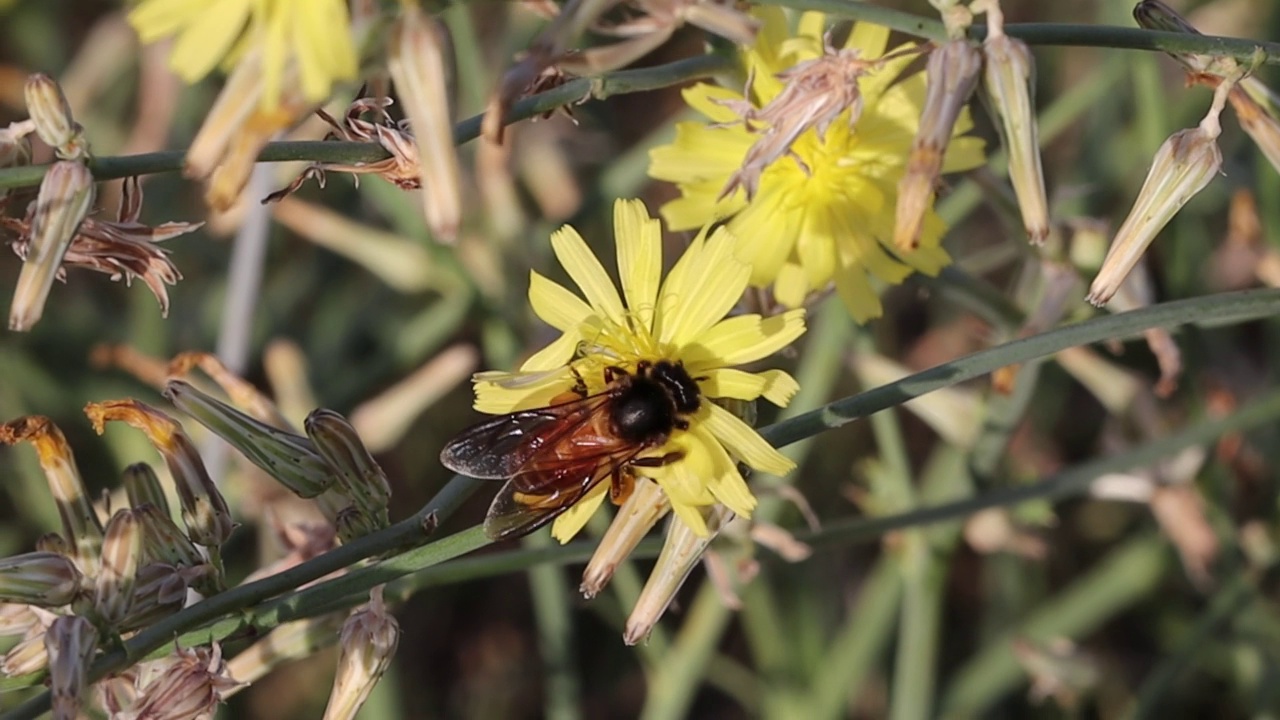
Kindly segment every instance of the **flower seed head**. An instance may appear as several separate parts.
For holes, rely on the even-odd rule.
[[[398,645],[400,630],[398,623],[387,611],[382,598],[382,586],[371,590],[369,603],[353,611],[343,626],[340,636],[338,667],[330,697],[323,720],[352,720],[390,664]]]
[[[623,639],[626,644],[634,645],[647,636],[673,600],[675,595],[717,534],[734,518],[734,513],[722,505],[714,505],[706,511],[707,535],[700,536],[692,531],[686,523],[674,522],[669,524],[667,537],[659,556],[626,623]]]
[[[31,442],[35,446],[41,467],[44,472],[61,519],[62,535],[74,549],[72,557],[81,571],[90,576],[96,574],[103,533],[101,522],[86,493],[85,487],[77,469],[74,456],[64,434],[46,417],[30,416],[0,425],[0,442],[11,445],[21,441]]]
[[[670,509],[670,503],[665,494],[655,482],[643,477],[636,477],[633,491],[619,509],[591,558],[584,572],[580,590],[585,598],[590,599],[596,596],[611,579],[617,567],[625,561],[638,544]]]
[[[227,693],[244,685],[229,674],[222,658],[220,645],[214,643],[211,649],[202,647],[188,649],[178,648],[176,658],[161,672],[141,688],[131,708],[119,714],[120,720],[195,720],[212,716]]]
[[[121,421],[145,433],[151,443],[163,456],[175,483],[189,537],[195,542],[206,547],[217,547],[226,541],[235,526],[225,500],[208,473],[196,447],[182,429],[181,425],[163,413],[140,402],[132,399],[89,404],[85,409],[96,430],[101,434],[107,421]]]
[[[165,385],[164,396],[179,409],[227,442],[247,459],[300,497],[309,498],[318,496],[335,482],[332,471],[310,439],[276,428],[250,416],[198,390],[190,384],[179,380],[171,380]]]
[[[926,100],[907,164],[906,172],[899,184],[899,196],[896,209],[894,244],[901,251],[914,250],[918,245],[925,214],[932,205],[935,185],[941,173],[943,161],[956,123],[974,90],[982,68],[982,53],[965,39],[955,39],[943,43],[930,54],[926,69]]]
[[[450,44],[444,26],[425,13],[417,3],[405,3],[392,30],[388,52],[388,70],[397,89],[417,145],[423,203],[426,221],[434,236],[441,241],[451,243],[456,239],[461,217],[461,182],[456,150],[453,141],[453,125],[448,94]]]
[[[53,719],[58,720],[74,720],[78,717],[87,682],[88,670],[98,646],[98,631],[87,618],[72,615],[59,617],[53,621],[45,635],[45,646],[48,658]]]
[[[1216,141],[1221,131],[1219,118],[1232,83],[1224,82],[1218,86],[1211,109],[1199,126],[1177,132],[1163,143],[1157,152],[1146,179],[1128,216],[1115,236],[1102,265],[1090,288],[1087,300],[1096,306],[1102,306],[1110,300],[1155,237],[1181,208],[1208,184],[1220,169],[1222,157]]]
[[[58,607],[70,603],[80,591],[83,579],[74,562],[64,555],[46,551],[36,551],[0,559],[0,602],[29,604],[44,607]]]
[[[337,478],[339,489],[362,514],[373,521],[374,526],[380,528],[388,525],[387,509],[391,494],[385,474],[366,448],[353,427],[344,417],[331,410],[319,409],[309,414],[304,423],[304,429]]]
[[[31,238],[14,293],[9,320],[10,330],[27,331],[41,318],[46,299],[59,272],[64,258],[81,224],[86,218],[95,198],[95,187],[92,175],[83,162],[59,161],[50,168],[41,182],[30,226]]]
[[[77,160],[87,158],[89,147],[81,126],[74,120],[70,106],[59,84],[43,72],[28,76],[24,89],[24,93],[28,111],[37,133],[43,141],[55,150],[59,158],[65,160]]]

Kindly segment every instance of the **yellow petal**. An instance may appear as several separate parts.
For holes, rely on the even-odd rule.
[[[696,417],[732,455],[756,470],[776,475],[783,475],[795,468],[795,464],[770,445],[752,428],[727,410],[713,403],[707,403],[697,412]]]
[[[713,496],[736,514],[749,518],[757,503],[756,497],[752,494],[738,470],[735,463],[715,437],[701,427],[695,427],[690,430],[713,459],[716,471],[707,480],[707,484]]]
[[[743,119],[725,103],[744,100],[741,93],[730,89],[704,83],[698,83],[683,90],[681,95],[689,106],[702,114],[715,123],[731,123]]]
[[[650,217],[644,203],[638,200],[617,200],[614,209],[614,230],[616,239],[619,273],[624,295],[629,309],[646,330],[652,329],[658,292],[661,281],[662,262],[660,221]]]
[[[834,277],[837,292],[846,309],[857,323],[864,323],[881,315],[882,309],[878,296],[872,287],[865,271],[857,264],[851,263],[842,267]]]
[[[733,257],[736,241],[726,229],[718,228],[705,243],[691,246],[678,264],[680,272],[675,267],[662,289],[659,301],[660,316],[656,333],[660,342],[673,344],[678,347],[693,342],[703,333],[726,315],[740,300],[749,280],[750,268]]]
[[[775,405],[781,407],[785,407],[800,389],[798,382],[789,374],[781,370],[773,369],[759,374],[766,380],[766,385],[761,395]]]
[[[551,242],[555,255],[566,271],[582,291],[587,301],[595,311],[614,323],[623,324],[624,311],[615,286],[598,260],[575,229],[566,225],[551,234]]]
[[[810,289],[809,283],[803,268],[794,263],[786,262],[778,267],[777,276],[773,284],[774,298],[783,306],[789,308],[799,308],[803,305]]]
[[[702,506],[683,503],[678,503],[673,501],[671,505],[673,511],[679,520],[685,524],[693,533],[699,537],[706,537],[709,533],[702,512]]]
[[[761,375],[730,368],[717,368],[697,373],[697,379],[702,395],[714,398],[731,398],[743,400],[754,400],[763,393],[767,385],[767,379]]]
[[[797,309],[763,319],[758,315],[740,315],[723,320],[699,336],[697,342],[684,348],[681,355],[691,373],[698,374],[705,368],[739,365],[764,358],[786,346],[804,333],[804,309]]]
[[[210,5],[209,0],[144,0],[128,13],[128,21],[133,26],[142,42],[151,43],[163,37],[174,33],[183,27],[192,24]]]
[[[565,365],[571,360],[581,338],[580,334],[572,332],[565,332],[554,341],[531,356],[521,365],[521,371],[536,372],[552,370]]]
[[[553,521],[551,535],[562,544],[568,542],[581,531],[592,515],[598,510],[610,487],[609,481],[603,481],[598,483],[581,499]]]
[[[536,315],[549,325],[563,332],[573,332],[594,313],[592,308],[567,289],[535,271],[530,272],[529,298],[530,304]]]
[[[244,32],[249,15],[250,0],[223,0],[206,6],[205,10],[190,21],[186,30],[176,40],[169,58],[170,67],[187,83],[195,82],[207,75],[226,55],[233,42]]]

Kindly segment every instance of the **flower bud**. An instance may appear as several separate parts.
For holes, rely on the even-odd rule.
[[[656,483],[644,477],[636,477],[633,491],[619,509],[592,556],[584,572],[580,590],[585,598],[590,599],[596,596],[611,579],[617,567],[625,560],[659,520],[670,510],[670,504],[666,495]]]
[[[1009,156],[1009,173],[1028,237],[1035,244],[1042,244],[1049,234],[1049,215],[1040,155],[1034,98],[1034,59],[1026,43],[1003,34],[1002,22],[999,26],[994,21],[998,14],[989,12],[993,20],[989,24],[989,33],[983,44],[985,88]]]
[[[34,445],[60,516],[63,531],[62,535],[74,548],[73,558],[81,571],[90,576],[96,574],[103,533],[101,522],[87,495],[70,447],[61,431],[46,417],[30,416],[0,425],[0,441],[8,445],[27,440]]]
[[[54,553],[65,556],[69,558],[74,557],[74,550],[70,544],[60,534],[51,532],[52,533],[46,533],[37,538],[35,545],[36,550]]]
[[[38,134],[45,143],[54,148],[59,158],[67,160],[87,159],[89,146],[83,134],[83,128],[74,119],[68,102],[59,84],[50,77],[41,72],[28,77],[24,87],[24,93],[28,112]]]
[[[50,614],[47,620],[42,619],[42,623],[29,629],[23,639],[11,648],[0,660],[0,675],[12,678],[31,674],[42,671],[47,667],[48,655],[44,642],[47,625],[58,616]]]
[[[444,26],[428,15],[415,3],[405,3],[391,32],[389,47],[388,68],[417,144],[422,196],[427,225],[438,240],[451,244],[456,239],[461,217],[461,183],[456,150],[453,141],[453,125],[448,94],[449,42]]]
[[[28,604],[0,603],[0,637],[8,637],[24,635],[29,629],[39,624],[39,619],[34,610]]]
[[[49,669],[49,682],[53,720],[74,720],[78,717],[83,696],[87,686],[87,675],[98,645],[98,632],[88,618],[73,616],[60,616],[52,622],[44,637]]]
[[[117,625],[119,631],[126,632],[145,627],[182,609],[187,596],[188,578],[184,573],[187,569],[152,561],[139,569],[128,613]],[[199,566],[198,573],[203,573],[208,566]]]
[[[83,162],[61,161],[52,165],[41,182],[31,223],[31,238],[14,293],[10,311],[9,326],[12,331],[27,331],[41,318],[46,300],[54,281],[59,275],[64,257],[94,201],[95,187],[92,175]]]
[[[154,470],[146,463],[135,463],[125,468],[123,475],[123,483],[130,507],[137,508],[146,505],[152,506],[162,514],[169,517],[170,509],[166,495]]]
[[[400,629],[395,619],[387,613],[382,597],[382,586],[371,590],[369,603],[353,611],[343,626],[340,636],[340,646],[337,672],[323,720],[349,720],[354,717],[390,664],[398,645]]]
[[[189,537],[198,544],[213,548],[225,542],[235,526],[225,499],[209,476],[197,449],[178,423],[159,411],[135,400],[122,400],[88,404],[86,412],[98,433],[103,433],[105,421],[121,421],[145,433],[152,444],[163,456],[175,483]]]
[[[626,623],[623,639],[626,644],[633,645],[647,636],[670,604],[677,592],[714,538],[733,519],[734,513],[718,503],[706,510],[707,535],[701,538],[684,522],[669,522],[667,537],[658,559]]]
[[[391,494],[385,474],[365,447],[355,430],[345,418],[332,410],[318,409],[309,414],[304,423],[304,430],[335,475],[342,494],[378,528],[385,527],[389,524],[387,509]]]
[[[926,97],[919,124],[907,162],[906,171],[899,184],[893,244],[902,252],[917,248],[924,219],[933,202],[935,185],[940,175],[945,155],[956,123],[975,88],[982,68],[982,53],[964,39],[954,39],[941,44],[931,53],[926,68]]]
[[[325,491],[335,480],[333,473],[310,439],[272,427],[198,390],[187,382],[172,380],[165,385],[164,396],[179,409],[227,442],[251,462],[299,496],[305,498],[315,497]]]
[[[184,567],[195,567],[204,563],[204,559],[197,548],[168,515],[149,503],[145,503],[132,508],[141,526],[143,542],[142,549],[144,561],[148,563],[155,562]]]
[[[1222,159],[1216,140],[1221,130],[1219,120],[1231,84],[1225,81],[1216,90],[1212,107],[1198,127],[1179,131],[1169,138],[1158,151],[1137,199],[1127,218],[1115,236],[1102,266],[1092,284],[1087,298],[1090,303],[1100,307],[1108,302],[1158,233],[1189,200],[1206,186],[1219,170]]]
[[[113,515],[107,525],[102,548],[101,568],[95,579],[94,612],[105,625],[115,627],[128,613],[132,603],[142,549],[142,534],[140,525],[132,509],[122,509]]]
[[[60,554],[43,551],[37,551],[0,559],[0,602],[29,604],[44,607],[58,607],[71,603],[81,588],[82,576],[72,560]]]
[[[141,688],[131,708],[117,716],[122,720],[150,720],[155,717],[170,720],[195,720],[213,715],[225,694],[244,685],[229,674],[223,661],[220,645],[214,643],[211,650],[201,647],[189,649],[178,648],[176,657],[168,667]]]

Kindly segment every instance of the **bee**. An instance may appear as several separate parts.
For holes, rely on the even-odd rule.
[[[643,452],[663,445],[674,431],[689,429],[688,417],[699,408],[701,400],[697,383],[679,361],[639,361],[634,373],[614,366],[604,368],[605,390],[591,395],[580,377],[577,386],[547,407],[510,413],[478,424],[460,433],[441,450],[441,463],[453,471],[476,478],[506,481],[491,503],[483,526],[488,537],[497,540],[520,537],[550,522],[582,498],[602,480],[611,479],[611,498],[618,505],[629,496],[634,483],[633,467],[661,467],[682,459],[680,451],[641,458]]]

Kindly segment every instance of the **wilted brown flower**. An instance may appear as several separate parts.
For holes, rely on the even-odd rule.
[[[730,196],[739,187],[744,188],[748,199],[755,196],[761,175],[768,166],[789,153],[796,139],[812,128],[821,141],[832,123],[847,110],[846,121],[852,130],[862,115],[862,98],[857,81],[861,76],[907,54],[922,52],[920,48],[912,46],[869,61],[861,59],[858,47],[834,48],[828,34],[824,39],[823,54],[815,59],[803,61],[775,75],[783,84],[783,89],[767,104],[758,110],[747,100],[722,101],[740,115],[749,130],[757,123],[763,126],[760,138],[747,151],[741,167],[732,174],[720,194],[720,199]],[[744,97],[751,95],[750,79]],[[795,161],[803,166],[803,162],[796,156]]]
[[[165,251],[155,244],[195,231],[205,223],[169,222],[151,227],[140,222],[143,194],[137,177],[125,178],[119,209],[114,220],[102,220],[86,217],[79,225],[64,255],[56,274],[57,279],[65,281],[67,267],[83,268],[110,275],[112,281],[124,280],[127,285],[135,278],[140,278],[157,299],[163,315],[167,315],[169,304],[166,285],[174,285],[182,276]],[[10,246],[18,256],[26,260],[32,244],[33,228],[38,202],[32,202],[23,219],[0,216],[0,225],[15,235]]]
[[[354,717],[389,666],[398,646],[400,631],[397,621],[387,612],[382,596],[382,586],[371,590],[369,603],[353,611],[343,626],[340,638],[340,651],[336,676],[324,716],[324,720],[349,720]]]
[[[418,150],[408,121],[394,121],[385,109],[395,101],[386,97],[360,98],[351,104],[341,123],[321,108],[315,113],[333,128],[326,139],[360,142],[376,142],[391,154],[389,158],[373,162],[348,164],[319,162],[311,164],[288,186],[263,198],[263,203],[276,202],[299,190],[308,179],[315,179],[320,187],[325,187],[326,171],[353,173],[358,184],[360,174],[375,174],[405,190],[419,189],[421,185]],[[365,114],[372,114],[373,120],[365,119]]]
[[[211,648],[177,648],[176,654],[165,669],[137,691],[137,696],[132,706],[114,716],[118,720],[195,720],[211,716],[226,694],[242,685],[229,674],[222,656],[220,644],[214,643]]]

